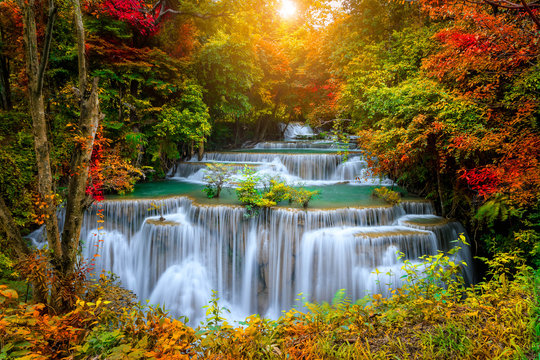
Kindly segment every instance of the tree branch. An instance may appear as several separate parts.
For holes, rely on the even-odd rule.
[[[78,59],[79,81],[79,89],[81,98],[84,96],[86,88],[87,80],[87,68],[85,50],[85,34],[81,8],[79,0],[73,0],[74,8],[74,19],[76,31],[78,48]]]
[[[49,9],[47,25],[45,36],[45,40],[37,77],[37,89],[38,93],[42,92],[44,80],[45,71],[47,66],[48,61],[50,52],[50,46],[52,41],[53,29],[54,24],[56,17],[58,8],[55,5],[54,0],[50,0],[49,5]]]
[[[516,4],[508,1],[504,1],[507,5],[494,1],[490,0],[482,0],[482,2],[486,3],[495,7],[497,7],[514,10],[526,10],[525,6],[529,7],[530,8],[536,8],[540,7],[540,4],[538,4],[534,2],[527,4],[523,1],[523,5]],[[475,2],[475,3],[479,4],[479,2]]]
[[[165,15],[170,14],[178,16],[189,16],[199,18],[204,20],[217,17],[225,16],[228,14],[225,12],[214,14],[208,14],[193,12],[175,10],[167,7],[167,0],[158,0],[154,5],[151,10],[142,10],[146,13],[154,16],[157,9],[160,8],[159,14],[154,22],[156,26],[160,23]]]
[[[533,21],[536,25],[539,31],[540,31],[540,21],[538,18],[532,11],[529,4],[526,3],[525,0],[521,0],[523,6],[525,10],[529,15]]]

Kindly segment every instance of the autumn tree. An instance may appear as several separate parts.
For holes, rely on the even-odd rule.
[[[67,196],[65,204],[66,209],[63,230],[59,228],[57,216],[57,198],[50,159],[50,150],[53,146],[49,140],[47,132],[47,117],[44,101],[44,88],[45,74],[50,52],[54,25],[58,10],[53,0],[49,1],[47,22],[41,54],[39,52],[35,10],[37,3],[32,1],[18,3],[22,13],[25,48],[25,57],[28,80],[28,95],[34,138],[39,196],[43,206],[43,216],[49,250],[50,261],[56,281],[53,283],[51,297],[47,300],[47,289],[36,283],[36,301],[47,302],[56,309],[64,310],[72,306],[75,294],[71,291],[83,215],[87,205],[86,192],[89,165],[95,135],[100,117],[98,97],[98,79],[94,78],[89,85],[85,49],[85,33],[79,0],[73,1],[78,57],[79,83],[78,90],[80,113],[75,140],[76,144],[71,161]],[[0,205],[0,223],[16,253],[22,256],[30,251],[22,238],[7,206],[1,200]]]

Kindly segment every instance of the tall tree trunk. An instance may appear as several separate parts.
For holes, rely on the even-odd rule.
[[[199,142],[198,153],[198,161],[202,161],[204,154],[204,140],[202,140]]]
[[[258,134],[257,141],[260,142],[264,140],[268,127],[269,124],[271,120],[271,117],[263,117],[262,123],[262,127],[259,133]]]
[[[438,166],[437,165],[435,169],[436,173],[437,183],[437,188],[439,200],[441,211],[441,216],[445,217],[446,215],[443,198],[442,187],[440,170]]]
[[[268,127],[272,120],[274,120],[278,109],[278,105],[276,104],[272,112],[272,115],[268,117],[263,117],[262,120],[263,122],[261,132],[259,133],[258,140],[259,142],[264,140]]]
[[[257,119],[256,123],[255,132],[255,139],[257,142],[260,137],[261,125],[264,120],[264,118],[263,116],[259,116]]]
[[[47,134],[47,126],[44,105],[43,84],[52,38],[52,30],[57,11],[53,0],[49,4],[49,14],[41,62],[38,56],[38,51],[34,8],[35,0],[19,1],[19,6],[22,8],[27,71],[29,83],[29,106],[32,119],[38,176],[39,191],[42,199],[45,203],[45,224],[53,268],[59,281],[53,285],[51,296],[54,307],[58,310],[67,310],[71,304],[66,301],[65,296],[58,296],[66,285],[65,279],[69,279],[74,269],[84,211],[89,166],[94,140],[100,117],[98,95],[98,78],[93,79],[91,90],[87,91],[87,67],[85,55],[85,39],[84,28],[79,0],[73,0],[75,15],[75,23],[78,53],[80,109],[79,129],[82,141],[76,145],[72,159],[64,226],[61,240],[57,221],[55,200]]]
[[[131,80],[130,85],[130,89],[129,89],[131,97],[133,99],[137,98],[138,94],[138,89],[139,83],[135,80]],[[136,123],[137,119],[137,114],[136,109],[132,102],[129,107],[129,119],[132,124]]]
[[[66,219],[62,236],[62,250],[63,258],[61,271],[65,274],[73,273],[76,256],[76,252],[79,247],[80,232],[82,224],[85,209],[86,189],[88,178],[89,167],[94,141],[100,118],[98,95],[98,79],[94,78],[92,86],[88,98],[83,97],[81,104],[79,127],[84,142],[76,145],[80,148],[74,153],[71,164],[71,168],[74,173],[71,175],[68,186],[68,193],[66,205]]]
[[[99,108],[98,89],[98,78],[93,79],[90,90],[87,89],[87,67],[85,51],[85,35],[84,28],[79,0],[73,0],[75,14],[74,19],[77,38],[78,56],[80,104],[80,115],[78,127],[83,140],[77,146],[72,158],[71,167],[72,173],[69,180],[66,207],[66,218],[62,238],[62,263],[58,270],[61,276],[68,276],[73,273],[75,267],[76,255],[79,245],[80,232],[85,209],[86,190],[88,179],[89,167],[96,133],[101,115]],[[73,304],[65,303],[60,304],[61,309],[66,310]]]
[[[5,235],[10,248],[15,252],[18,257],[22,257],[29,254],[30,250],[23,239],[17,226],[12,216],[10,211],[2,198],[0,196],[0,229]]]
[[[12,107],[11,96],[9,77],[10,75],[9,58],[4,54],[0,54],[0,108],[7,110],[11,110]],[[6,42],[5,40],[4,31],[2,27],[0,27],[0,48],[2,48]]]
[[[49,55],[52,36],[52,31],[57,11],[54,1],[50,0],[48,21],[42,55],[40,60],[38,54],[36,27],[34,8],[35,0],[20,1],[19,5],[23,13],[23,21],[27,74],[29,82],[29,87],[28,91],[30,112],[32,118],[34,145],[38,175],[38,183],[40,198],[46,204],[44,209],[46,234],[53,262],[59,263],[62,255],[56,209],[55,194],[53,190],[52,175],[49,152],[49,144],[47,136],[47,124],[44,107],[43,84],[45,71]]]
[[[239,118],[237,115],[235,118],[235,137],[234,144],[236,148],[238,146],[240,129],[240,123]]]
[[[5,55],[0,55],[0,107],[5,110],[11,110],[12,106],[10,85],[9,78],[10,73],[9,64],[9,60]]]

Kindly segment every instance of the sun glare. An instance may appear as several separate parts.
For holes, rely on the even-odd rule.
[[[293,1],[287,0],[282,0],[281,3],[282,3],[281,7],[279,11],[280,16],[284,18],[289,18],[293,17],[296,13],[297,9],[295,4]]]

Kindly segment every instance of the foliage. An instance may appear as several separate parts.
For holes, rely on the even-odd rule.
[[[13,276],[14,268],[13,270],[14,264],[15,263],[4,254],[0,252],[0,276],[3,278],[9,277]]]
[[[406,287],[393,290],[393,296],[384,299],[379,293],[353,303],[347,298],[344,290],[339,291],[331,304],[304,303],[305,311],[294,309],[286,312],[277,320],[262,319],[259,315],[250,316],[237,327],[227,324],[215,292],[208,307],[206,324],[194,330],[179,320],[169,318],[163,309],[134,304],[114,305],[113,300],[78,300],[74,310],[61,316],[46,314],[42,305],[19,304],[16,292],[0,285],[0,337],[1,353],[4,358],[84,358],[88,357],[182,359],[201,357],[208,359],[234,359],[261,358],[278,359],[335,358],[380,359],[392,356],[424,359],[533,358],[538,348],[538,275],[523,265],[523,259],[515,254],[502,254],[488,263],[491,273],[490,279],[470,287],[464,287],[458,276],[460,263],[453,263],[452,254],[438,254],[425,258],[421,266],[404,263],[406,271]],[[106,287],[97,292],[105,296],[111,288]],[[512,263],[520,269],[515,273]]]
[[[266,205],[271,206],[275,205],[275,202],[263,202],[261,191],[257,188],[260,178],[256,176],[254,170],[246,166],[243,170],[242,174],[244,178],[239,182],[236,188],[236,194],[238,199],[242,205],[246,206],[249,215],[252,211],[256,210],[259,205]]]
[[[328,66],[343,81],[335,112],[341,118],[351,118],[351,129],[359,134],[359,145],[367,152],[370,165],[376,173],[384,174],[409,190],[436,201],[437,213],[456,217],[466,225],[481,249],[493,253],[515,249],[534,251],[530,245],[518,242],[514,234],[526,229],[537,234],[537,230],[527,218],[537,212],[539,181],[540,177],[538,119],[538,36],[533,35],[531,18],[518,10],[494,10],[482,2],[476,3],[422,1],[404,4],[373,0],[369,1],[347,1],[345,5],[349,15],[342,18],[327,28],[328,34],[339,35],[329,46]],[[536,255],[530,253],[527,257],[533,263]]]
[[[223,187],[228,184],[228,180],[229,181],[232,174],[229,168],[226,164],[212,164],[210,163],[206,165],[204,180],[205,182],[205,187],[203,190],[208,198],[219,198],[221,192]]]
[[[249,167],[245,167],[242,174],[243,178],[238,184],[236,190],[237,198],[248,210],[248,215],[257,214],[258,209],[276,206],[279,202],[287,200],[291,203],[295,203],[306,209],[311,200],[321,192],[319,191],[310,191],[303,188],[294,188],[275,178],[263,179],[256,175],[255,171]],[[264,180],[267,180],[268,186],[264,187],[263,184]]]
[[[307,208],[310,201],[315,197],[320,194],[320,190],[311,191],[306,189],[300,188],[298,189],[291,189],[290,191],[289,200],[292,202],[296,203],[301,206],[305,209]]]
[[[373,191],[373,196],[379,197],[388,203],[392,205],[396,205],[400,203],[401,201],[401,194],[386,187],[378,187],[380,188],[375,188]]]
[[[130,160],[122,158],[119,154],[111,151],[104,158],[101,167],[100,172],[103,179],[102,188],[105,190],[114,191],[120,194],[128,193],[132,191],[135,184],[138,180],[145,177],[143,170],[137,167],[132,165]]]

